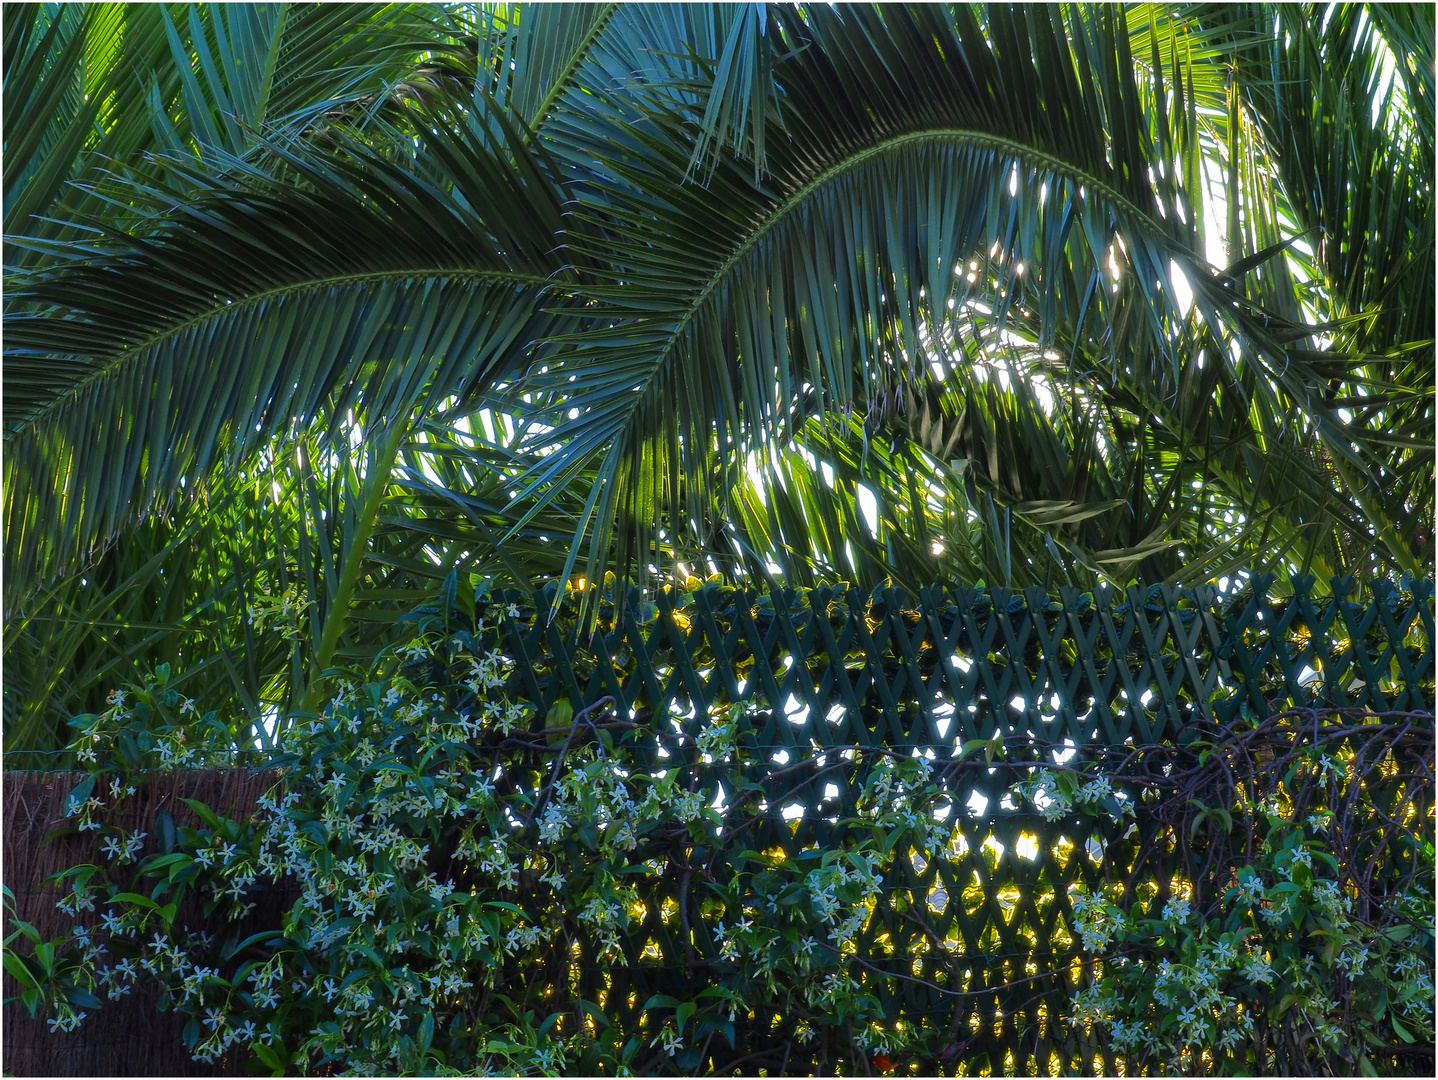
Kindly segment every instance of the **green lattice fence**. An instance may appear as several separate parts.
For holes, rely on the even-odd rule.
[[[1370,604],[1348,602],[1352,582],[1334,581],[1331,596],[1314,596],[1311,581],[1293,581],[1287,596],[1269,595],[1273,579],[1260,579],[1246,596],[1225,605],[1213,588],[1044,593],[1001,589],[928,590],[920,597],[830,589],[762,595],[714,585],[602,606],[592,634],[577,638],[573,594],[547,626],[529,614],[502,620],[499,645],[516,663],[511,692],[538,703],[540,719],[560,697],[577,709],[611,696],[618,714],[643,724],[635,737],[655,765],[674,765],[679,732],[693,736],[710,708],[746,702],[739,737],[762,765],[738,776],[695,762],[702,784],[759,785],[764,799],[744,823],[753,836],[732,851],[683,853],[695,874],[744,848],[792,857],[827,844],[855,805],[866,756],[839,747],[881,747],[929,756],[952,799],[949,821],[957,826],[945,857],[926,861],[915,851],[896,861],[886,881],[887,896],[859,943],[867,983],[901,1004],[904,1021],[932,1030],[938,1069],[1030,1075],[1115,1069],[1105,1050],[1064,1022],[1065,1007],[1084,968],[1069,932],[1068,887],[1075,881],[1152,881],[1163,904],[1177,861],[1134,865],[1153,824],[1095,826],[1014,811],[1004,797],[1014,773],[976,758],[954,761],[955,748],[972,739],[1005,736],[1012,759],[1048,760],[1049,750],[1107,745],[1183,741],[1186,729],[1317,703],[1381,711],[1433,711],[1433,584],[1374,585]],[[673,875],[642,888],[646,915],[627,943],[628,967],[582,971],[571,991],[630,1021],[653,993],[688,1001],[704,984],[703,966],[717,951],[703,921],[703,890]],[[786,1028],[782,1001],[738,1019],[733,1062]],[[812,769],[787,768],[795,750],[828,751]],[[793,1059],[788,1066],[803,1073],[826,1063]],[[683,921],[692,927],[692,954],[680,938]],[[1402,797],[1374,789],[1375,800]]]
[[[1349,603],[1352,581],[1335,580],[1331,597],[1313,596],[1311,580],[1292,582],[1292,596],[1270,596],[1271,576],[1226,607],[1215,589],[1060,590],[1057,599],[1038,589],[929,589],[916,600],[892,590],[786,590],[774,596],[709,585],[690,592],[660,592],[651,603],[635,594],[622,613],[606,601],[593,634],[580,644],[572,615],[546,624],[505,618],[501,644],[517,663],[511,692],[547,707],[564,695],[576,709],[610,694],[636,717],[683,716],[742,700],[769,712],[759,740],[785,746],[853,742],[899,746],[951,746],[957,740],[1030,732],[1082,744],[1171,741],[1194,719],[1227,723],[1245,707],[1260,713],[1278,703],[1324,703],[1381,711],[1431,708],[1433,698],[1432,583],[1419,582],[1402,589],[1376,581],[1372,604]]]
[[[867,966],[855,973],[935,1049],[932,1060],[911,1065],[924,1072],[1040,1074],[1116,1071],[1104,1048],[1067,1022],[1066,1007],[1086,968],[1070,933],[1069,885],[1113,881],[1151,887],[1150,905],[1162,906],[1183,851],[1141,854],[1158,827],[1148,819],[1121,826],[1072,818],[1052,822],[1004,803],[1015,765],[1072,751],[1080,761],[1104,745],[1183,742],[1185,731],[1307,703],[1432,714],[1434,698],[1433,587],[1429,582],[1372,585],[1369,603],[1348,602],[1352,583],[1336,581],[1327,597],[1300,580],[1280,597],[1261,579],[1253,591],[1225,604],[1214,590],[1078,591],[930,590],[919,597],[829,589],[766,595],[715,586],[601,604],[594,632],[579,636],[573,595],[550,623],[535,621],[546,600],[487,605],[496,645],[515,661],[510,693],[537,703],[536,731],[551,723],[560,697],[576,709],[613,697],[615,714],[638,724],[623,736],[643,767],[685,765],[700,785],[722,784],[730,797],[722,849],[646,841],[633,860],[657,859],[665,873],[634,876],[644,912],[624,942],[625,965],[597,965],[591,945],[522,976],[539,1002],[592,1001],[629,1031],[654,1029],[640,1013],[654,994],[688,1002],[713,981],[715,897],[705,882],[763,873],[763,861],[804,860],[837,841],[877,750],[931,756],[953,831],[943,852],[903,851],[890,868],[875,916],[856,942]],[[857,1067],[798,1042],[785,1000],[734,1018],[732,1037],[706,1043],[715,1072],[808,1074]],[[739,702],[744,770],[694,757],[701,718]],[[998,734],[1005,738],[1010,762],[954,756],[956,746]],[[1405,795],[1400,783],[1375,782],[1364,794],[1382,809]]]

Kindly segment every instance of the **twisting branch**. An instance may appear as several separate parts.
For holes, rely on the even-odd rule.
[[[598,739],[598,731],[588,719],[589,714],[599,709],[614,704],[613,696],[605,696],[574,715],[567,738],[555,761],[548,780],[536,799],[524,823],[523,830],[527,831],[546,803],[558,778],[566,756],[581,723],[588,723]]]

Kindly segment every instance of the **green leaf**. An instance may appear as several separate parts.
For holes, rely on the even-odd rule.
[[[1060,793],[1067,799],[1072,801],[1078,793],[1079,785],[1078,778],[1070,771],[1055,772],[1055,783]]]
[[[979,749],[989,747],[992,743],[987,739],[972,739],[964,742],[961,747],[959,755],[960,760]]]
[[[526,919],[531,918],[524,910],[511,902],[501,901],[485,901],[483,906],[494,909],[509,911]]]
[[[444,579],[441,585],[439,599],[441,616],[447,629],[457,593],[458,583],[457,570],[451,569]]]
[[[676,1026],[681,1033],[684,1029],[690,1017],[693,1016],[697,1008],[697,1004],[692,1001],[679,1004],[676,1010]]]
[[[168,855],[174,851],[177,841],[177,835],[175,822],[172,816],[167,810],[161,809],[156,814],[153,829],[161,853]]]
[[[67,797],[64,804],[64,816],[69,817],[79,812],[80,807],[89,800],[93,793],[96,779],[95,775],[89,775],[73,788]]]
[[[92,993],[78,986],[68,986],[62,992],[64,997],[73,1005],[81,1009],[98,1009],[101,1005],[100,999]]]
[[[193,861],[191,856],[182,852],[175,852],[170,854],[156,854],[145,859],[140,865],[141,871],[148,874],[180,866],[190,865]]]
[[[276,1077],[286,1076],[289,1068],[289,1058],[281,1048],[257,1039],[250,1044],[250,1048],[263,1065],[270,1070],[270,1075]]]
[[[6,948],[2,957],[5,970],[23,987],[34,987],[38,985],[38,978],[31,970],[27,961],[22,957],[11,950]]]
[[[219,816],[205,804],[197,800],[182,797],[181,800],[193,810],[203,823],[216,833],[222,832],[224,827],[223,822]]]
[[[112,904],[127,903],[150,910],[156,910],[160,907],[154,900],[141,894],[130,892],[119,892],[112,897],[106,902]]]
[[[549,728],[562,728],[570,724],[574,714],[574,709],[566,698],[561,697],[550,707],[545,719],[545,726]]]

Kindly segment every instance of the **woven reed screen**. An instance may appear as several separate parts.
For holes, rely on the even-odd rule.
[[[7,1076],[247,1076],[234,1053],[210,1066],[193,1061],[180,1040],[185,1017],[156,1010],[156,993],[142,988],[90,1016],[76,1032],[50,1032],[43,1018],[30,1019],[18,1000],[4,1005],[3,1073]],[[95,859],[95,841],[72,830],[47,840],[47,836],[63,822],[64,800],[87,774],[75,772],[8,772],[4,774],[4,880],[16,895],[16,915],[36,925],[49,940],[66,936],[75,920],[54,908],[61,890],[43,882],[52,873]],[[226,771],[198,770],[149,776],[140,782],[137,797],[128,801],[119,824],[130,830],[151,830],[158,810],[169,811],[180,826],[201,824],[182,798],[196,798],[236,818],[253,812],[255,801],[277,780],[273,772],[234,768]],[[274,925],[297,892],[280,888],[263,893],[245,926],[257,931]],[[191,896],[178,913],[182,925],[203,926],[200,897]],[[16,996],[20,989],[7,971],[4,975],[4,997]]]
[[[941,859],[908,852],[894,861],[881,902],[859,942],[862,981],[913,1025],[932,1033],[936,1069],[965,1073],[1039,1075],[1115,1071],[1105,1049],[1065,1022],[1066,1006],[1084,966],[1068,929],[1067,891],[1074,881],[1155,882],[1160,905],[1183,852],[1135,866],[1153,823],[1117,826],[1045,821],[1004,802],[1012,771],[953,756],[958,744],[1001,734],[1019,759],[1048,760],[1049,749],[1069,740],[1082,761],[1087,746],[1182,741],[1184,729],[1311,704],[1432,713],[1434,699],[1433,588],[1430,582],[1373,585],[1371,603],[1348,602],[1351,582],[1335,581],[1327,597],[1298,580],[1280,598],[1262,578],[1243,599],[1225,605],[1215,590],[1078,590],[932,589],[918,597],[831,589],[761,595],[714,585],[601,606],[594,631],[580,639],[571,596],[548,623],[534,617],[536,605],[516,595],[521,617],[501,616],[494,643],[515,662],[510,692],[537,704],[536,728],[561,696],[577,709],[611,696],[620,715],[646,722],[635,745],[639,757],[660,765],[666,753],[650,732],[682,727],[692,734],[712,707],[746,702],[738,733],[756,763],[743,776],[696,764],[705,784],[761,784],[767,809],[746,823],[747,839],[731,851],[684,853],[691,866],[736,857],[741,848],[792,855],[832,842],[843,818],[853,813],[862,769],[837,757],[823,770],[786,768],[793,750],[859,744],[929,754],[952,802],[953,841]],[[626,942],[628,965],[531,974],[554,982],[561,999],[583,996],[631,1027],[654,993],[688,1001],[707,984],[705,963],[719,951],[703,921],[704,890],[684,877],[653,878],[640,887],[647,914]],[[773,1034],[784,1022],[782,1001],[736,1019],[730,1067],[746,1073],[779,1068]],[[785,1051],[783,1064],[794,1074],[842,1064],[807,1060],[801,1047]],[[679,905],[687,905],[693,940],[681,941]],[[18,893],[34,886],[7,873]],[[1402,797],[1374,789],[1375,800]]]

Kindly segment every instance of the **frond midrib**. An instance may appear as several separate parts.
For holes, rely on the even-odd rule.
[[[530,124],[532,131],[537,134],[545,124],[545,118],[565,91],[569,89],[572,80],[589,57],[590,53],[609,24],[619,7],[618,3],[604,4],[604,11],[596,20],[594,25],[576,50],[566,66],[555,79],[553,85],[540,104]]]
[[[87,375],[42,405],[36,412],[13,425],[6,424],[4,440],[9,442],[38,428],[68,401],[78,397],[96,382],[112,374],[142,354],[210,320],[242,311],[278,298],[321,289],[377,282],[417,279],[457,279],[545,288],[552,284],[552,278],[521,272],[459,268],[415,268],[402,271],[390,270],[338,275],[279,286],[246,296],[241,300],[216,304],[122,349],[117,355],[97,363]]]
[[[1143,221],[1152,217],[1110,183],[1083,170],[1066,160],[1019,141],[976,130],[947,128],[908,133],[879,142],[828,167],[786,196],[772,210],[725,259],[694,295],[654,363],[646,384],[655,377],[685,330],[726,275],[792,212],[823,187],[839,177],[886,153],[912,144],[935,141],[994,148],[1026,162],[1063,175],[1084,187],[1092,194]],[[1192,255],[1180,243],[1165,235],[1163,240],[1186,255]],[[630,413],[640,404],[636,401]]]

